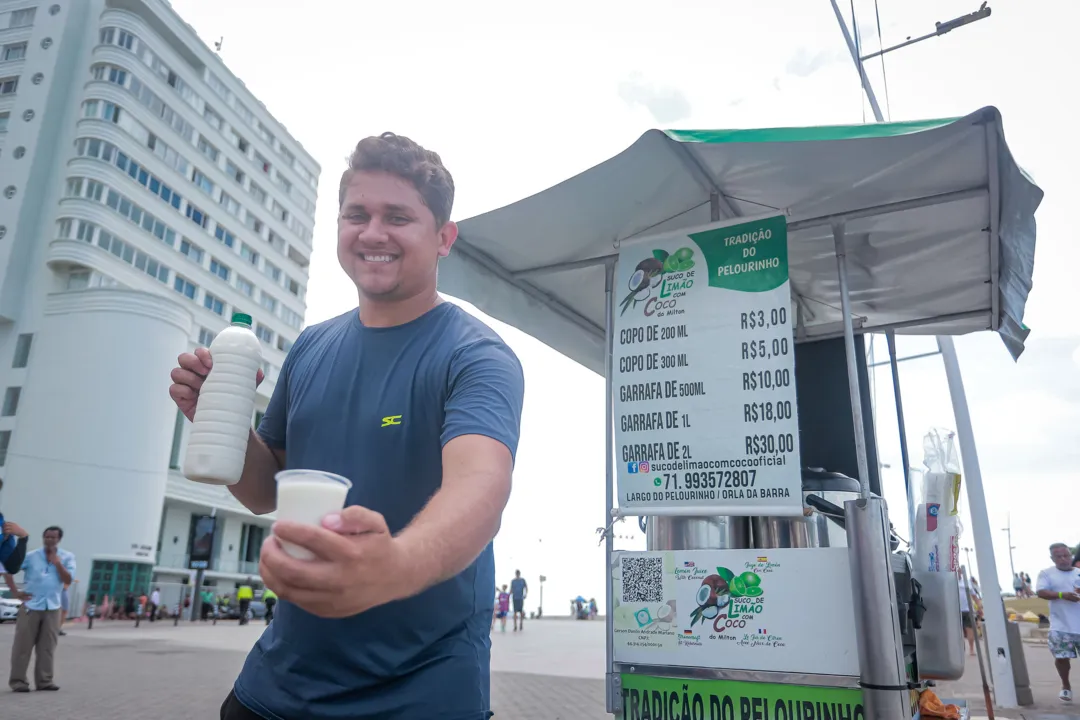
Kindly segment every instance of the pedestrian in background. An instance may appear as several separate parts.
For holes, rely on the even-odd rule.
[[[1048,638],[1048,646],[1055,661],[1062,688],[1058,698],[1064,702],[1072,702],[1070,676],[1071,660],[1077,658],[1080,651],[1080,569],[1073,567],[1073,554],[1065,543],[1056,543],[1050,546],[1050,553],[1054,566],[1039,572],[1037,590],[1038,597],[1048,600],[1050,607],[1050,630]]]
[[[254,596],[251,577],[249,578],[236,590],[236,596],[239,607],[239,625],[246,625],[248,621],[247,617],[251,602]]]
[[[514,631],[523,630],[524,626],[525,613],[523,607],[524,601],[527,596],[528,588],[525,579],[521,577],[521,570],[515,570],[515,578],[511,581],[510,590],[513,600]]]
[[[17,589],[11,574],[5,575],[5,580],[15,596],[24,601],[18,613],[11,655],[11,667],[9,685],[14,692],[30,692],[27,672],[31,655],[35,655],[35,688],[40,691],[54,691],[60,688],[53,682],[54,656],[59,634],[62,590],[65,584],[70,584],[76,571],[75,555],[58,547],[64,533],[60,527],[50,526],[43,534],[43,547],[28,553],[23,563],[24,582],[22,591]]]

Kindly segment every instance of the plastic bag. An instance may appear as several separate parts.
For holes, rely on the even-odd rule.
[[[933,429],[924,438],[923,446],[925,471],[922,477],[920,501],[916,507],[914,548],[915,552],[913,563],[915,568],[938,572],[957,572],[959,568],[959,538],[962,532],[958,508],[961,480],[959,455],[954,431]]]

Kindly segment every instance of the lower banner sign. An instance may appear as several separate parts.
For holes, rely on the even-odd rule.
[[[622,720],[865,720],[862,691],[855,689],[717,680],[694,680],[656,677],[634,674],[621,674]]]
[[[802,549],[740,550],[710,550],[614,553],[612,563],[613,617],[613,649],[615,662],[665,666],[700,667],[849,676],[859,676],[849,560],[846,548],[821,548],[812,552]]]

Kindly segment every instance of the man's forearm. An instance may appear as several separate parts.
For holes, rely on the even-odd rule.
[[[252,429],[249,433],[249,438],[244,468],[240,481],[229,487],[230,493],[254,514],[263,514],[271,512],[276,508],[276,488],[274,475],[283,468],[277,454],[269,448],[263,440]]]
[[[459,573],[469,566],[492,540],[499,530],[502,512],[509,497],[510,484],[508,478],[505,487],[496,492],[464,492],[462,487],[451,493],[441,488],[406,529],[399,533],[397,538],[410,559],[410,572],[403,574],[399,597],[410,597]],[[486,487],[482,482],[473,487]]]
[[[61,581],[66,585],[70,585],[72,581],[72,575],[68,571],[62,564],[58,562],[55,566],[57,570],[57,574]]]
[[[14,576],[9,573],[4,573],[4,580],[12,594],[17,594],[18,590],[17,586],[14,581]]]
[[[1049,600],[1059,599],[1059,593],[1051,590],[1041,589],[1036,592],[1037,597],[1044,599]]]

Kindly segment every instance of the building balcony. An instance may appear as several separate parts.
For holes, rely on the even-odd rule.
[[[209,567],[205,569],[205,575],[209,577],[222,576],[234,576],[239,579],[248,577],[259,578],[259,562],[242,561],[237,558],[228,559],[216,558],[210,560]],[[187,574],[191,572],[190,565],[190,555],[186,553],[158,551],[155,560],[155,571],[160,573]]]

